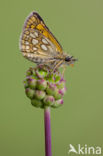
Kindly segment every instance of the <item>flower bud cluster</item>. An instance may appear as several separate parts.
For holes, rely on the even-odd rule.
[[[26,79],[24,81],[25,92],[28,98],[31,100],[31,104],[36,107],[45,108],[43,107],[49,106],[53,108],[57,108],[61,106],[62,106],[63,102],[63,97],[66,91],[65,82],[65,81],[63,77],[58,70],[52,73],[48,68],[49,67],[43,66],[38,66],[35,68],[30,68],[26,73]]]

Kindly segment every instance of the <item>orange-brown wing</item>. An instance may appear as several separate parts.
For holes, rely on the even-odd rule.
[[[29,15],[29,19],[28,17],[25,23],[24,29],[29,29],[27,28],[33,29],[37,29],[39,33],[40,32],[41,33],[47,38],[55,45],[57,53],[58,52],[63,53],[62,47],[61,46],[54,36],[50,31],[46,25],[45,24],[43,20],[38,13],[34,12],[32,12],[30,16]]]

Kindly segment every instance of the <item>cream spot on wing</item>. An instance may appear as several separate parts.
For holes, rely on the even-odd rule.
[[[34,38],[38,37],[38,33],[36,32],[31,32],[30,35],[33,39]]]
[[[21,49],[25,49],[25,46],[23,45],[22,44]]]
[[[32,38],[36,38],[35,34],[34,33],[30,33],[30,35]]]
[[[24,44],[29,45],[29,42],[27,41],[24,42],[26,43]]]
[[[28,34],[25,38],[27,41],[29,39],[29,35]]]
[[[38,42],[38,40],[34,39],[33,38],[32,42],[35,46]]]
[[[31,17],[31,18],[34,22],[36,20],[35,17]]]
[[[29,57],[31,57],[31,54],[26,55]]]
[[[37,50],[37,48],[35,47],[33,47],[33,50]]]
[[[26,50],[30,49],[29,48],[29,46],[26,46]]]
[[[32,53],[30,57],[33,58],[34,55]]]
[[[38,33],[36,32],[34,32],[35,36],[38,37]]]
[[[30,49],[26,49],[26,52],[30,52]]]
[[[42,41],[44,44],[48,44],[47,40],[43,38]]]
[[[29,32],[30,31],[25,31],[25,35],[26,33],[28,36]]]
[[[47,47],[43,44],[42,43],[41,47],[43,50],[47,50]]]

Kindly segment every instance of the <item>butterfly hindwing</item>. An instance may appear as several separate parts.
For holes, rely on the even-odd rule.
[[[48,59],[46,58],[51,58],[55,56],[59,53],[62,53],[62,48],[58,42],[49,30],[44,23],[44,22],[40,16],[37,13],[33,12],[27,19],[24,26],[20,41],[20,48],[24,56],[30,60],[33,61],[35,57],[42,57]]]

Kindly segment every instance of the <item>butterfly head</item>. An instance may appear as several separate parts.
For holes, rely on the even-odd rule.
[[[69,65],[73,66],[75,61],[77,61],[77,59],[76,59],[72,56],[66,56],[65,58],[65,62],[68,66]]]

